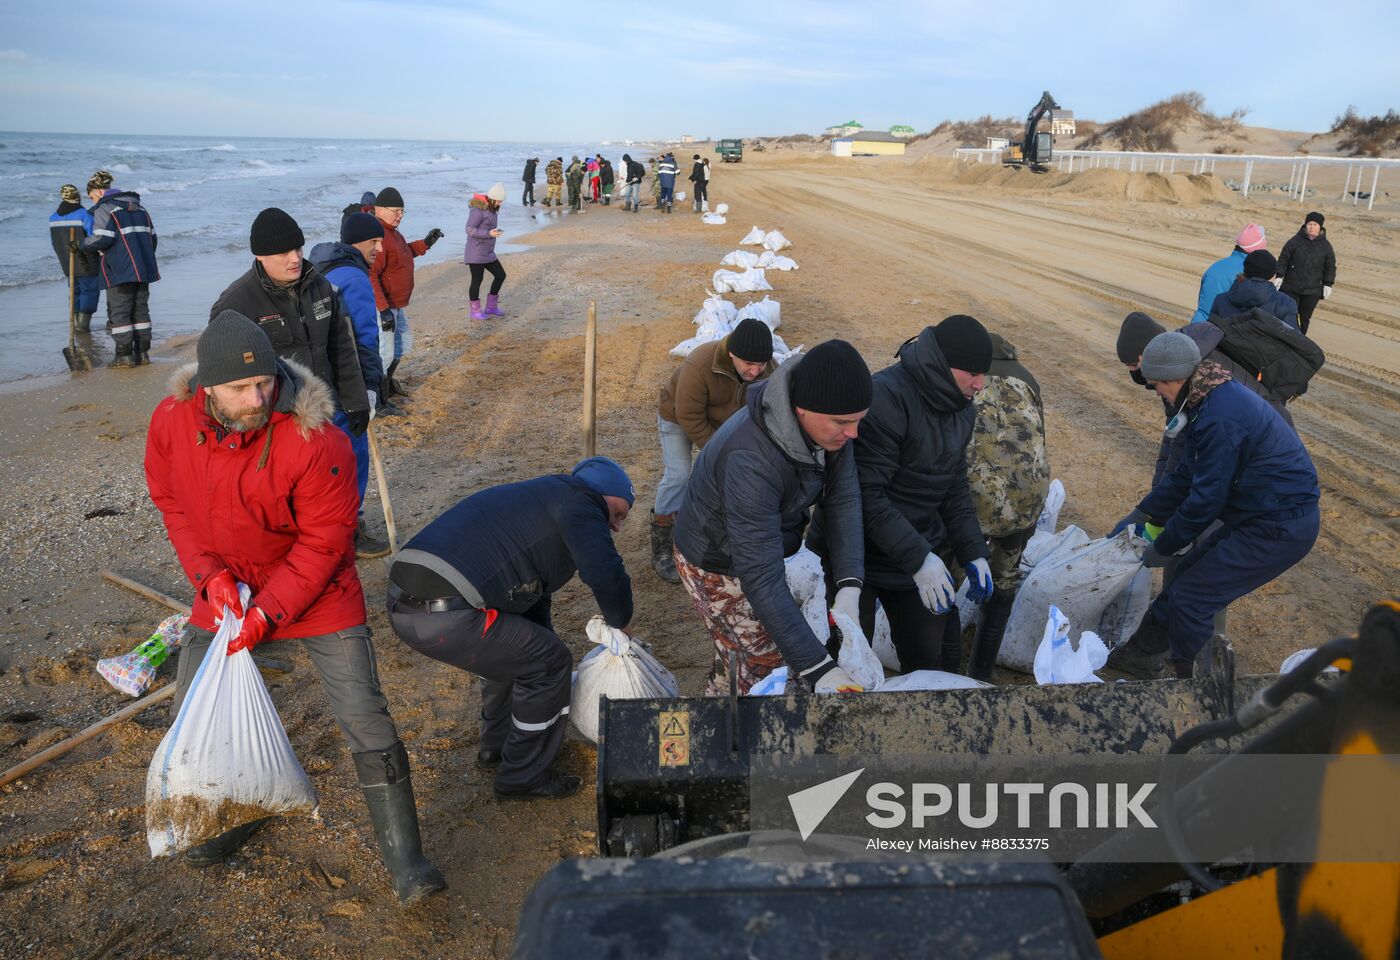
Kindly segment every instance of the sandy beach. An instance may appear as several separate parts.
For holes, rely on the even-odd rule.
[[[407,416],[377,422],[402,540],[462,497],[485,486],[567,469],[579,456],[583,325],[588,300],[599,304],[599,450],[628,467],[639,501],[618,540],[637,592],[635,631],[679,677],[683,694],[699,693],[711,653],[683,589],[659,581],[647,567],[647,515],[660,469],[655,426],[656,392],[722,258],[753,225],[783,230],[800,270],[770,274],[789,346],[845,337],[879,370],[904,340],[951,313],[970,313],[1012,341],[1044,389],[1051,469],[1069,491],[1061,520],[1100,535],[1145,492],[1162,424],[1160,404],[1127,378],[1112,349],[1123,314],[1142,308],[1171,328],[1190,318],[1202,268],[1229,251],[1234,232],[1251,219],[1264,225],[1276,252],[1310,209],[1269,195],[1242,200],[1211,178],[1105,171],[1038,177],[932,158],[849,161],[784,150],[716,166],[710,201],[731,204],[727,226],[705,226],[682,203],[672,216],[592,206],[526,238],[532,249],[506,258],[505,318],[480,324],[466,320],[466,268],[449,262],[420,270],[411,309],[417,344],[400,371],[413,394]],[[227,865],[204,872],[148,857],[143,804],[146,767],[169,719],[160,706],[0,791],[0,953],[17,957],[500,957],[509,952],[518,905],[539,876],[559,859],[596,851],[594,796],[514,807],[493,801],[489,777],[472,767],[479,723],[476,680],[416,654],[393,637],[383,610],[384,564],[361,563],[384,688],[412,760],[427,851],[448,878],[449,892],[407,912],[392,900],[346,751],[307,656],[295,641],[261,648],[297,670],[267,678],[292,743],[321,797],[321,820],[276,822]],[[0,582],[0,767],[8,767],[121,707],[127,701],[96,674],[94,661],[133,648],[167,612],[98,578],[105,566],[186,600],[190,594],[143,483],[144,426],[176,364],[192,357],[192,340],[171,341],[152,367],[59,379],[0,396],[0,538],[7,545]],[[1321,477],[1323,532],[1312,554],[1278,580],[1230,608],[1230,631],[1244,672],[1274,672],[1289,653],[1353,630],[1366,606],[1400,583],[1400,214],[1387,202],[1370,212],[1334,201],[1316,201],[1340,263],[1335,295],[1318,308],[1311,331],[1329,362],[1292,410]],[[579,656],[587,650],[583,626],[596,608],[576,579],[554,601],[557,627]],[[594,749],[571,739],[564,763],[590,780]],[[464,207],[440,212],[443,221],[463,219]],[[380,516],[373,483],[366,515]]]

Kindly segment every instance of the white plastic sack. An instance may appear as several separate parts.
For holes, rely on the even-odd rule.
[[[748,268],[742,273],[738,273],[728,270],[719,270],[714,273],[712,283],[715,291],[719,293],[734,292],[750,292],[772,290],[772,286],[767,282],[762,269],[756,268]]]
[[[963,675],[936,670],[918,670],[910,673],[885,679],[878,688],[880,692],[901,691],[971,689],[989,687],[993,685]]]
[[[806,344],[800,344],[794,348],[788,348],[780,336],[774,333],[772,338],[773,340],[773,359],[775,364],[780,365],[785,362],[792,356],[802,351]]]
[[[695,336],[704,341],[717,340],[729,335],[733,330],[736,322],[720,319],[708,319],[699,324]]]
[[[172,855],[204,842],[242,824],[268,816],[316,815],[318,806],[315,790],[298,762],[279,717],[248,650],[227,655],[227,646],[237,635],[243,623],[225,608],[225,616],[197,671],[181,707],[150,763],[146,785],[147,840],[153,857]],[[246,607],[249,595],[246,587],[239,588]]]
[[[1279,671],[1280,675],[1290,673],[1300,665],[1310,655],[1315,652],[1316,648],[1305,648],[1294,653],[1287,657],[1282,663]],[[1334,665],[1329,665],[1322,672],[1339,672],[1338,668]]]
[[[714,212],[708,212],[703,214],[702,219],[702,223],[709,225],[726,225],[727,219],[724,215]]]
[[[812,551],[804,545],[784,562],[788,588],[800,608],[807,623],[819,640],[825,642],[830,636],[827,614],[824,572],[821,559]]]
[[[762,245],[765,238],[765,231],[756,226],[740,241],[740,245]],[[727,206],[722,204],[716,207],[716,211],[719,212],[719,206]],[[727,212],[727,208],[722,212]]]
[[[788,669],[787,665],[781,665],[751,687],[748,696],[765,696],[782,695],[785,691],[788,675]]]
[[[892,641],[892,634],[887,615],[877,600],[874,629],[874,633],[871,639],[871,645],[883,667],[894,673],[900,673],[901,665]]]
[[[1110,647],[1115,647],[1130,638],[1142,621],[1151,603],[1152,571],[1143,567],[1129,582],[1105,610],[1099,621],[1097,633]]]
[[[569,711],[570,719],[579,732],[595,744],[598,738],[599,706],[602,699],[625,700],[678,696],[678,687],[674,675],[661,664],[641,642],[610,626],[599,616],[594,616],[587,624],[586,630],[589,640],[598,645],[581,660],[574,681]]]
[[[768,269],[775,269],[783,271],[790,271],[799,269],[795,261],[788,257],[777,254],[770,250],[765,250],[758,260],[756,265]]]
[[[732,323],[737,321],[738,310],[733,304],[710,291],[708,296],[695,316],[692,322],[698,326],[707,319],[721,319]]]
[[[1058,521],[1058,517],[1065,500],[1065,489],[1060,479],[1056,478],[1051,481],[1044,506],[1036,526],[1037,530],[1053,533],[1056,529]]]
[[[779,231],[775,229],[765,234],[762,240],[762,246],[769,251],[777,252],[792,247],[791,242]]]
[[[686,192],[682,191],[677,191],[674,195],[675,202],[679,203],[685,201],[686,197]]]
[[[831,610],[831,616],[842,637],[837,659],[838,665],[858,684],[866,691],[878,690],[884,681],[884,671],[881,663],[859,625],[844,614]]]
[[[714,212],[722,216],[726,216],[729,210],[729,205],[722,202],[717,204]]]
[[[722,266],[736,267],[742,269],[759,266],[759,256],[751,251],[735,250],[725,256],[721,261]]]
[[[1029,540],[1023,551],[1020,565],[1021,571],[1030,571],[1040,562],[1051,556],[1089,543],[1091,538],[1081,528],[1070,524],[1058,533],[1054,534],[1038,530]]]
[[[1044,632],[1045,617],[1052,606],[1058,607],[1070,623],[1099,624],[1105,610],[1140,570],[1144,542],[1126,530],[1115,537],[1096,540],[1079,546],[1058,550],[1035,563],[1020,587],[1010,616],[997,662],[1006,668],[1031,673],[1037,647]]]
[[[775,332],[781,325],[781,309],[780,302],[765,296],[763,300],[750,302],[737,312],[736,321],[751,318],[759,319]]]
[[[1086,630],[1081,634],[1077,646],[1070,644],[1070,622],[1057,607],[1051,606],[1040,644],[1035,653],[1033,671],[1037,684],[1098,683],[1103,681],[1094,673],[1105,665],[1108,655],[1107,647],[1095,633]]]

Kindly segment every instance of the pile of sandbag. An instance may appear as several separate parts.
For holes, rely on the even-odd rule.
[[[797,270],[798,266],[792,258],[778,254],[770,250],[764,250],[762,254],[755,253],[743,250],[734,250],[725,256],[721,261],[721,265],[742,269],[759,268],[786,271]]]
[[[756,226],[740,241],[740,245],[752,245],[763,246],[766,250],[776,253],[792,246],[791,242],[778,230],[765,231]]]
[[[712,291],[692,321],[697,327],[695,335],[673,347],[669,352],[673,357],[684,358],[700,345],[727,337],[741,320],[749,318],[759,319],[775,331],[782,321],[780,303],[766,296],[760,301],[751,302],[742,308],[738,308]],[[773,336],[775,362],[780,364],[793,354],[801,350],[802,346],[790,349],[776,332]]]
[[[766,279],[764,270],[756,267],[748,267],[741,274],[730,270],[719,270],[714,273],[712,280],[713,289],[716,293],[769,291],[774,289]]]
[[[771,250],[765,250],[763,254],[758,257],[757,266],[766,269],[774,269],[782,271],[798,270],[798,265],[792,258],[780,255]]]

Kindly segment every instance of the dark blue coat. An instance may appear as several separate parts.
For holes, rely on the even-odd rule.
[[[354,246],[339,242],[316,244],[307,257],[336,290],[341,302],[342,312],[349,316],[355,338],[361,373],[367,389],[382,397],[383,366],[379,351],[379,313],[365,258]]]
[[[1167,521],[1155,544],[1162,554],[1174,553],[1196,539],[1217,519],[1232,527],[1254,518],[1284,513],[1319,501],[1317,473],[1300,438],[1266,400],[1233,379],[1217,386],[1194,408],[1188,408],[1181,460],[1137,506],[1150,518]]]
[[[1278,291],[1269,280],[1245,278],[1239,281],[1215,299],[1211,309],[1211,316],[1230,317],[1246,313],[1255,308],[1259,308],[1297,329],[1298,325],[1298,305],[1291,297]]]
[[[522,614],[564,586],[576,574],[590,588],[608,625],[619,628],[629,625],[634,610],[630,578],[612,540],[607,506],[602,496],[571,475],[553,475],[487,488],[462,500],[413,537],[395,557],[395,561],[423,566],[452,584],[464,598],[479,608]]]
[[[91,211],[93,223],[91,235],[81,243],[83,251],[101,251],[100,273],[106,288],[128,283],[151,283],[160,280],[156,259],[157,236],[151,217],[141,205],[139,195],[133,192],[108,190]]]
[[[62,202],[49,219],[52,244],[64,276],[69,276],[69,239],[81,242],[92,233],[93,220],[90,212],[78,203]],[[90,277],[98,274],[100,256],[97,252],[80,251],[74,258],[75,277]]]

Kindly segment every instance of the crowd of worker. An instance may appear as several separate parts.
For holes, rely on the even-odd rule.
[[[545,165],[546,195],[542,205],[546,207],[564,207],[563,188],[567,183],[567,204],[571,212],[581,212],[585,203],[610,207],[617,183],[617,172],[609,159],[599,153],[584,159],[574,154],[566,168],[561,155]],[[639,212],[641,204],[641,184],[650,175],[652,186],[652,206],[660,212],[671,213],[675,202],[675,185],[680,169],[673,152],[668,152],[651,158],[647,167],[627,154],[622,155],[623,209],[630,212]],[[689,180],[692,184],[692,209],[698,213],[708,212],[708,189],[711,171],[709,159],[695,153]],[[523,172],[521,205],[535,207],[534,187],[537,180],[539,157],[527,159]]]
[[[690,354],[661,385],[656,412],[662,469],[651,512],[651,567],[662,580],[682,585],[715,654],[705,693],[742,692],[784,664],[791,689],[837,694],[861,690],[805,619],[787,585],[785,562],[805,544],[824,561],[828,605],[873,635],[877,605],[885,611],[902,670],[936,669],[989,679],[1018,587],[1022,552],[1035,529],[1049,484],[1042,389],[1013,343],[973,317],[957,313],[914,333],[876,373],[851,343],[830,339],[775,365],[771,328],[754,318]],[[397,367],[412,347],[408,314],[417,258],[443,236],[437,228],[412,243],[399,234],[404,199],[389,186],[346,207],[338,239],[312,247],[292,215],[269,207],[249,225],[250,268],[217,297],[192,363],[180,370],[150,420],[145,465],[149,490],[196,596],[177,671],[177,708],[226,611],[242,621],[229,653],[272,640],[301,639],[317,668],[354,761],[382,854],[400,900],[411,903],[446,886],[422,852],[408,758],[379,684],[356,559],[388,554],[362,520],[371,418],[393,413]],[[1109,665],[1133,677],[1192,676],[1222,610],[1303,559],[1318,536],[1318,477],[1286,410],[1323,359],[1305,333],[1315,305],[1331,293],[1336,263],[1316,213],[1274,259],[1258,226],[1244,228],[1231,254],[1204,272],[1196,318],[1177,331],[1136,310],[1123,319],[1116,353],[1134,381],[1159,396],[1166,423],[1149,490],[1107,534],[1133,529],[1146,566],[1168,568],[1163,588],[1130,640],[1113,649]],[[494,792],[501,801],[564,797],[580,789],[579,778],[555,768],[569,702],[572,656],[552,624],[551,596],[578,574],[610,626],[627,631],[634,613],[632,581],[613,541],[637,499],[626,469],[607,457],[588,457],[570,471],[485,488],[448,507],[394,554],[385,604],[394,633],[414,651],[482,677],[479,768],[495,771]],[[155,226],[137,198],[100,173],[89,182],[90,215],[66,186],[53,223],[55,249],[79,278],[101,276],[119,356],[141,364],[150,346],[148,284],[157,280]],[[497,316],[503,274],[494,250],[503,185],[471,199],[465,262],[472,268],[472,316]],[[546,165],[548,206],[568,182],[570,203],[609,203],[614,183],[607,159]],[[257,821],[210,840],[188,854],[197,865],[223,860],[259,828]],[[960,577],[966,601],[983,606],[981,624],[966,651],[957,609]],[[669,155],[657,160],[658,202],[669,205],[677,168]],[[626,156],[624,205],[636,208],[641,165]],[[522,203],[532,204],[535,160],[529,161]],[[96,298],[90,281],[79,304],[90,317]],[[483,309],[478,290],[486,272],[494,278]]]

